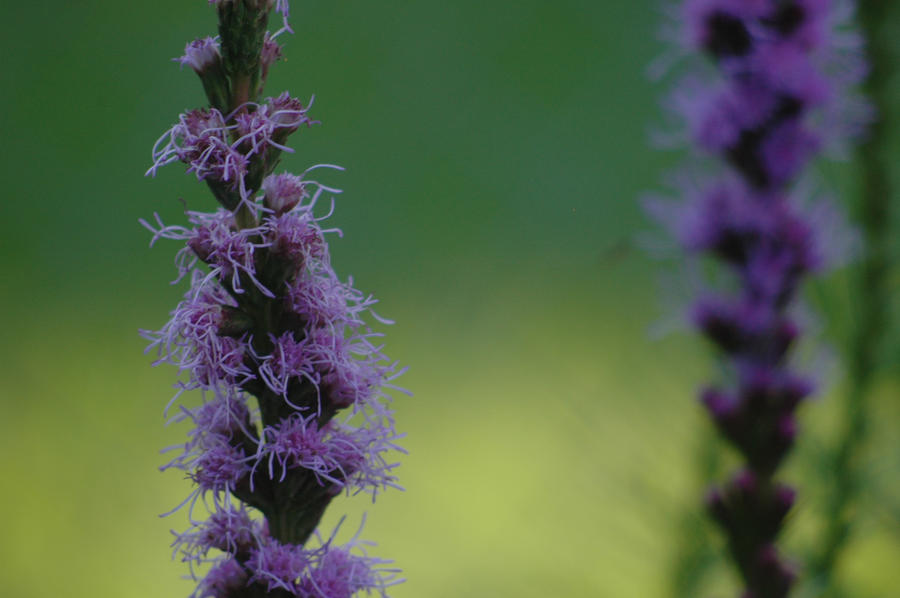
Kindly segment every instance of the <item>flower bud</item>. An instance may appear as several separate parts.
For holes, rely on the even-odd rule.
[[[278,215],[289,211],[310,195],[306,189],[307,182],[299,176],[288,173],[283,173],[278,175],[271,175],[263,181],[262,188],[265,193],[264,203],[266,207],[272,210]]]
[[[185,48],[185,54],[181,57],[177,59],[182,65],[190,65],[196,72],[202,76],[203,72],[220,64],[221,58],[218,41],[211,37],[197,39],[187,44]]]
[[[267,31],[265,36],[260,56],[260,80],[259,84],[258,95],[261,94],[267,79],[269,69],[278,59],[282,57],[282,52],[281,47]]]
[[[793,506],[796,499],[796,491],[791,487],[784,485],[778,485],[775,490],[773,509],[773,516],[777,521],[781,522]]]
[[[185,48],[185,54],[181,57],[176,59],[182,66],[189,65],[199,76],[211,106],[219,110],[226,110],[229,84],[223,68],[219,42],[215,38],[207,37],[191,41]]]

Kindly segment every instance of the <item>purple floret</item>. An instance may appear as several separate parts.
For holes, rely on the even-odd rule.
[[[177,59],[182,66],[188,65],[195,70],[198,74],[219,63],[221,59],[218,39],[207,37],[192,41],[186,46],[184,55]]]
[[[246,563],[247,568],[252,572],[249,582],[258,582],[264,585],[269,592],[275,589],[281,589],[297,596],[297,581],[309,567],[311,560],[311,554],[300,546],[284,545],[273,539],[270,539],[262,545],[253,549]]]
[[[281,174],[268,176],[262,183],[262,188],[265,193],[264,203],[267,208],[272,210],[277,214],[282,214],[289,211],[309,196],[308,183],[303,177],[286,172]]]
[[[182,115],[177,123],[158,140],[153,150],[154,165],[147,172],[154,175],[159,167],[179,160],[188,165],[187,171],[194,173],[200,181],[207,178],[227,183],[237,188],[247,171],[249,162],[247,157],[229,144],[229,131],[235,126],[226,124],[226,119],[215,107],[208,110],[194,110]]]
[[[359,591],[383,590],[383,582],[372,568],[368,558],[354,555],[342,547],[331,547],[319,556],[315,567],[311,568],[301,580],[297,587],[297,595],[306,598],[350,598]]]
[[[201,581],[191,598],[219,598],[230,595],[234,591],[246,586],[248,577],[246,571],[234,558],[226,557],[216,564]]]

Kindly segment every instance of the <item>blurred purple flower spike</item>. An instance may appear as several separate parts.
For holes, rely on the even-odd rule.
[[[866,75],[855,34],[844,24],[850,2],[822,0],[685,0],[679,17],[682,27],[675,39],[683,56],[703,54],[713,66],[685,76],[666,102],[701,155],[712,156],[727,167],[722,174],[710,176],[701,184],[683,188],[684,201],[677,212],[656,203],[647,206],[690,255],[714,257],[733,281],[728,291],[706,292],[695,304],[692,323],[715,345],[730,375],[702,391],[701,400],[722,436],[741,454],[745,464],[740,473],[707,495],[708,508],[727,536],[730,554],[743,580],[745,595],[755,598],[783,598],[789,594],[795,574],[776,552],[775,542],[794,499],[794,490],[775,482],[776,471],[793,446],[797,432],[796,407],[815,390],[812,381],[793,372],[791,350],[802,329],[791,313],[801,284],[812,273],[826,266],[825,236],[834,232],[817,230],[818,220],[796,201],[803,190],[795,183],[810,161],[826,149],[850,140],[837,137],[862,131],[869,112],[850,91]],[[837,113],[853,122],[833,122]]]

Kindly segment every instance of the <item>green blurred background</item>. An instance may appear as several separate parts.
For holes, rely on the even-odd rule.
[[[397,396],[398,428],[408,434],[400,476],[407,492],[388,492],[372,505],[364,498],[338,498],[326,518],[329,526],[348,513],[348,535],[368,512],[364,536],[378,542],[374,554],[395,559],[409,581],[392,591],[394,597],[623,597],[735,595],[735,579],[715,556],[722,541],[697,513],[705,471],[721,468],[716,443],[693,398],[696,387],[714,371],[706,347],[687,333],[655,338],[647,332],[666,312],[658,280],[660,270],[633,241],[648,226],[636,202],[679,157],[649,150],[646,130],[659,119],[659,86],[647,80],[645,66],[664,49],[654,38],[659,16],[655,2],[407,0],[389,2],[295,0],[285,60],[274,68],[267,91],[317,96],[313,113],[323,124],[296,135],[285,166],[297,172],[314,163],[341,163],[347,172],[327,174],[327,182],[344,189],[331,222],[346,233],[331,245],[337,270],[381,299],[380,313],[398,321],[387,332],[387,353],[411,368],[402,381],[416,397]],[[141,2],[75,1],[3,3],[0,125],[3,141],[0,258],[0,311],[2,318],[0,594],[14,598],[187,596],[186,567],[169,559],[170,528],[184,528],[184,513],[158,519],[191,489],[176,472],[159,473],[161,447],[183,441],[185,428],[162,426],[174,370],[152,368],[136,330],[160,326],[184,289],[171,286],[173,242],[148,249],[149,234],[136,223],[158,211],[168,223],[182,222],[180,197],[193,209],[212,209],[211,196],[176,164],[145,180],[152,144],[183,110],[202,104],[199,82],[171,61],[189,40],[214,31],[214,12],[202,0]],[[873,429],[862,463],[868,474],[857,527],[839,577],[854,597],[896,597],[900,554],[897,427],[900,409],[896,368],[878,376]],[[801,501],[783,544],[799,560],[816,543],[822,522],[817,513],[830,485],[820,454],[833,442],[842,397],[839,358],[819,367],[832,390],[803,412],[804,439],[784,476],[800,482]],[[831,319],[825,333],[838,357],[849,324],[848,276],[842,273],[812,287],[811,302]],[[825,173],[850,204],[855,183],[851,166]],[[688,564],[708,573],[691,587]]]

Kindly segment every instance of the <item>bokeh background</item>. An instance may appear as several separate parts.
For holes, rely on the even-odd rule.
[[[327,526],[346,514],[349,535],[367,512],[364,537],[377,541],[376,555],[395,559],[409,581],[392,591],[394,598],[735,596],[735,576],[717,556],[722,541],[696,507],[709,474],[730,466],[695,402],[694,391],[714,371],[707,348],[687,332],[654,335],[683,305],[678,289],[659,290],[660,265],[635,240],[650,230],[637,202],[682,156],[650,150],[647,129],[661,119],[657,100],[664,87],[648,79],[645,66],[665,50],[655,35],[660,18],[657,2],[427,0],[295,2],[285,60],[274,68],[267,90],[317,97],[313,113],[323,124],[295,136],[285,167],[298,171],[314,163],[341,163],[347,172],[326,175],[329,183],[344,189],[332,221],[346,236],[331,241],[336,269],[381,299],[380,313],[397,320],[387,331],[387,353],[411,368],[402,381],[416,396],[396,398],[398,427],[408,435],[400,474],[407,491],[383,494],[373,506],[364,498],[339,498],[328,511]],[[151,144],[182,111],[202,104],[199,81],[171,61],[189,40],[214,32],[214,12],[202,0],[4,2],[0,30],[0,131],[3,143],[0,254],[0,514],[0,594],[11,598],[187,596],[186,567],[169,559],[170,528],[184,528],[184,513],[158,518],[189,493],[189,482],[173,471],[161,475],[159,448],[182,441],[186,429],[162,425],[174,371],[151,368],[137,329],[160,326],[184,289],[172,286],[174,243],[148,248],[149,234],[137,224],[157,211],[169,222],[180,222],[183,199],[191,209],[212,209],[211,196],[176,164],[147,180]],[[891,344],[873,396],[872,427],[860,465],[867,478],[853,536],[838,577],[854,598],[899,596],[900,506],[897,490],[900,395],[897,330],[889,329]],[[821,506],[833,482],[822,456],[840,428],[843,346],[852,322],[852,269],[809,287],[809,302],[823,317],[822,342],[834,359],[811,360],[829,389],[803,412],[803,439],[784,476],[800,483],[801,497],[783,546],[801,562],[821,537]],[[852,162],[821,171],[851,213],[857,184]]]

